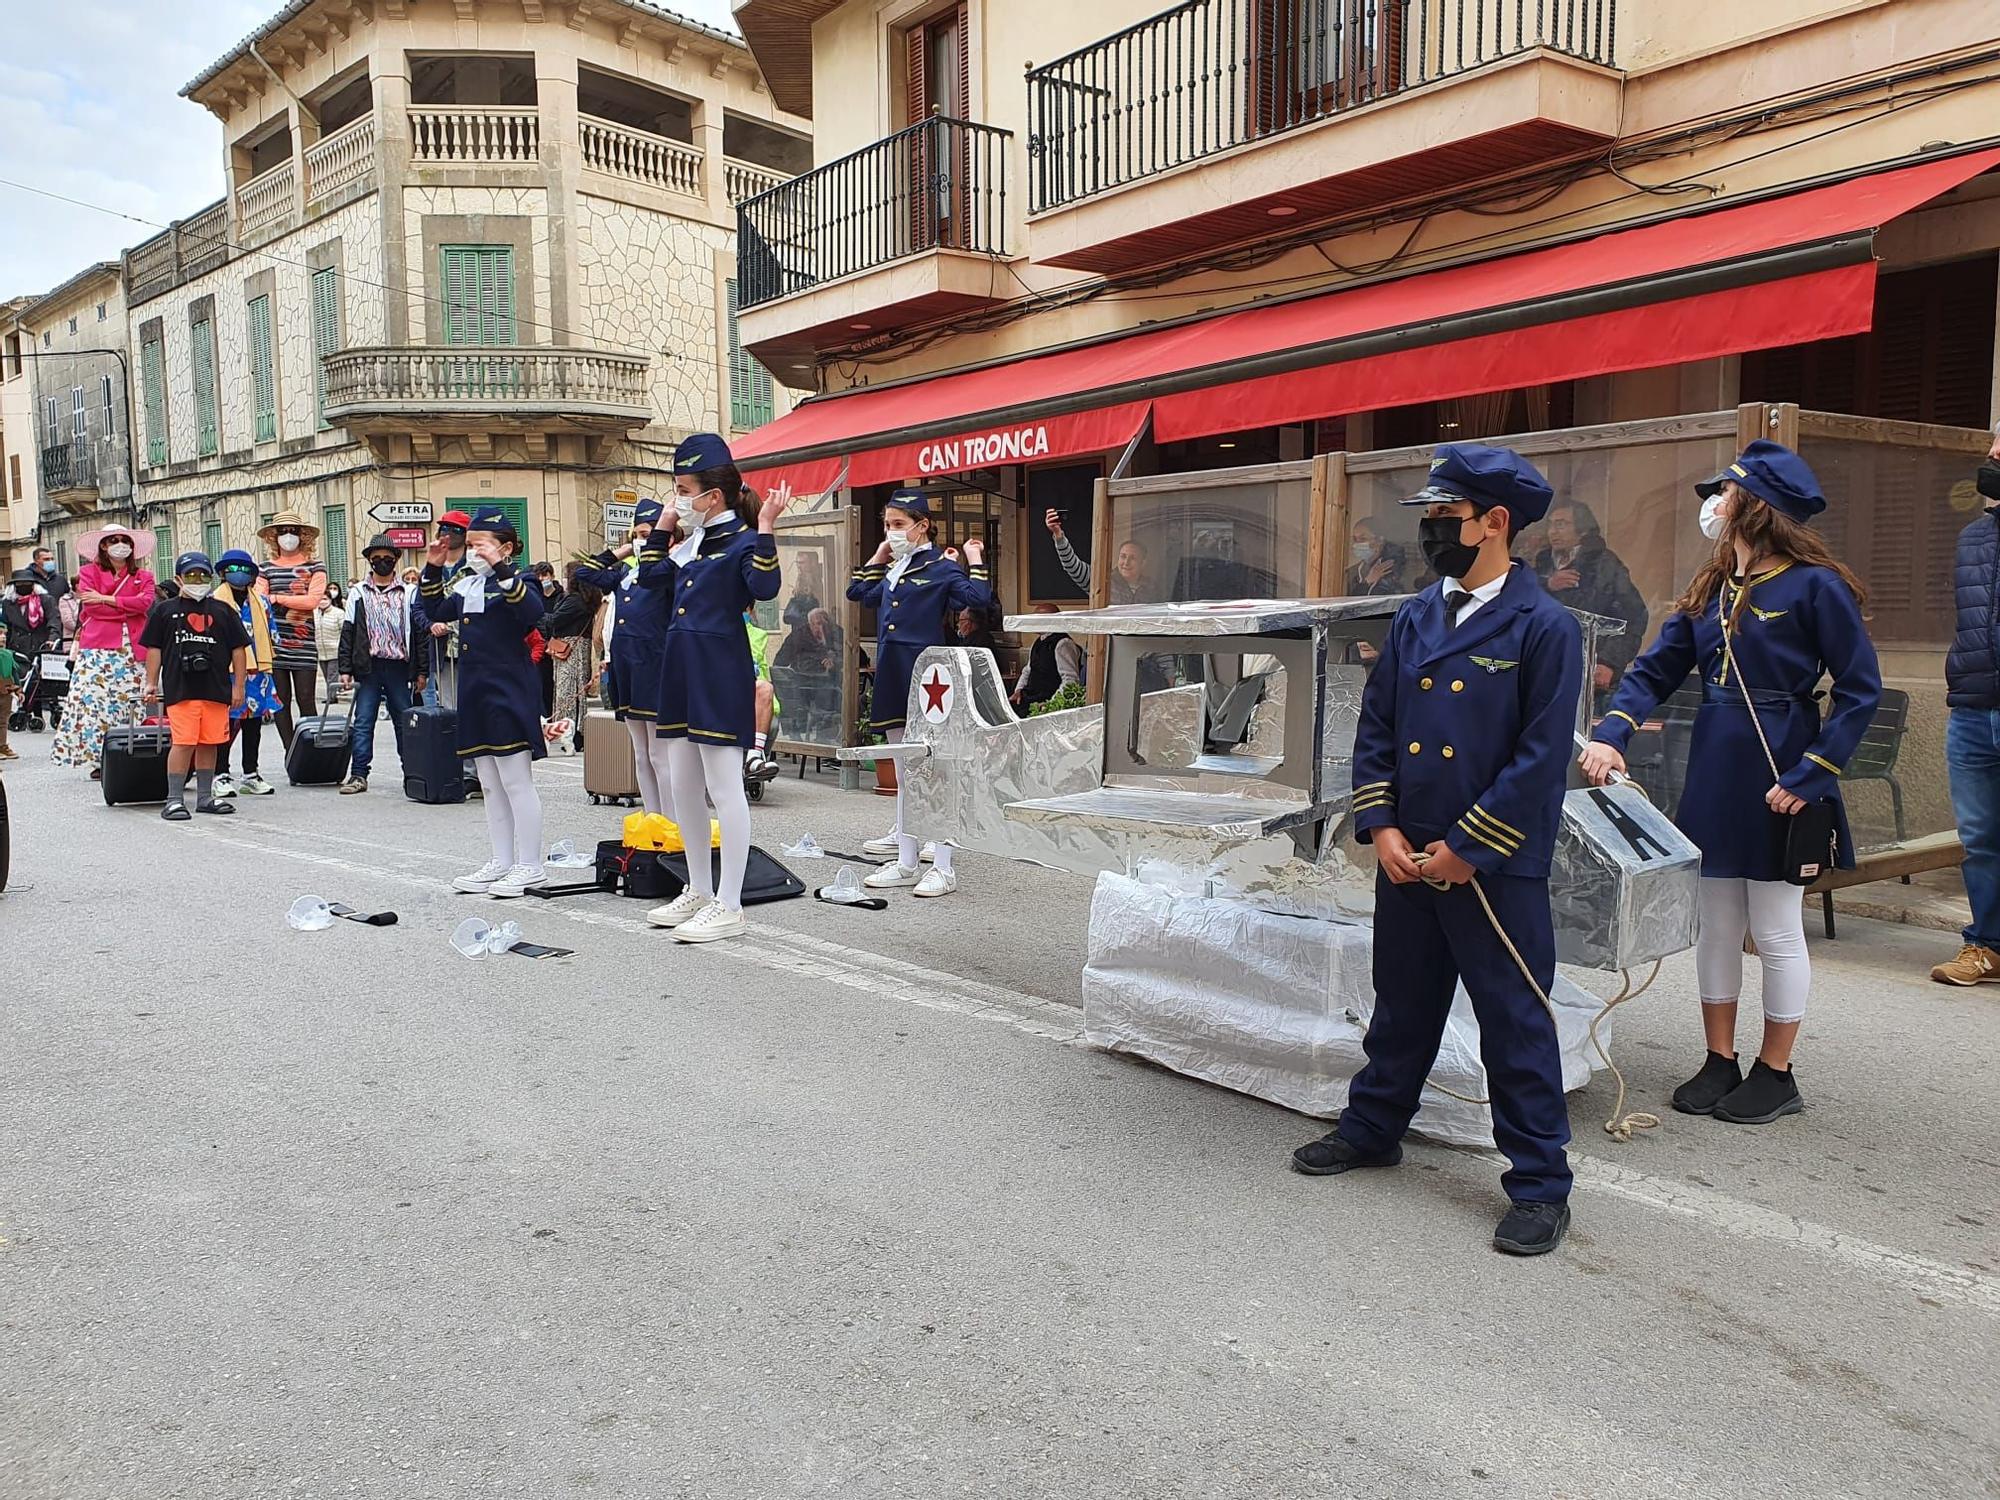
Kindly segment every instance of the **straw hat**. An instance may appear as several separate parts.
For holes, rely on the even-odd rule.
[[[108,536],[121,535],[130,540],[134,548],[132,561],[136,562],[150,557],[155,550],[156,539],[150,530],[119,525],[109,525],[82,534],[76,540],[76,554],[79,559],[95,561],[101,544]]]
[[[304,540],[315,540],[321,535],[321,528],[308,523],[295,511],[287,510],[275,513],[270,523],[259,529],[257,536],[274,546],[276,537],[281,531],[296,531]]]

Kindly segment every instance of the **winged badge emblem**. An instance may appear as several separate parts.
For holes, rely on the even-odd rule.
[[[1750,605],[1750,610],[1759,620],[1767,623],[1783,616],[1790,612],[1786,610],[1766,610]]]
[[[1508,660],[1474,655],[1469,658],[1475,665],[1481,667],[1490,675],[1516,668],[1519,664],[1518,660]]]

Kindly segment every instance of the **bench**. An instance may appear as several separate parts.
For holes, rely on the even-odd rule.
[[[1818,894],[1822,897],[1825,935],[1830,939],[1836,937],[1833,891],[1891,879],[1906,879],[1912,874],[1962,865],[1965,853],[1956,831],[1946,831],[1857,855],[1855,869],[1830,869],[1805,890],[1807,895]]]

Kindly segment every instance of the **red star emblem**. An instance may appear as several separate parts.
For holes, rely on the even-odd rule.
[[[926,696],[925,710],[927,714],[934,711],[942,712],[951,687],[949,680],[941,677],[938,669],[934,666],[931,673],[921,686]]]

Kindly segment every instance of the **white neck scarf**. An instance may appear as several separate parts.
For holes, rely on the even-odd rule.
[[[693,560],[698,553],[703,533],[714,517],[696,518],[696,523],[686,539],[673,548],[669,555],[672,561],[678,566],[684,566]]]
[[[893,588],[906,571],[926,553],[932,550],[931,543],[926,543],[923,547],[914,548],[902,558],[892,563],[886,576],[887,587]]]

